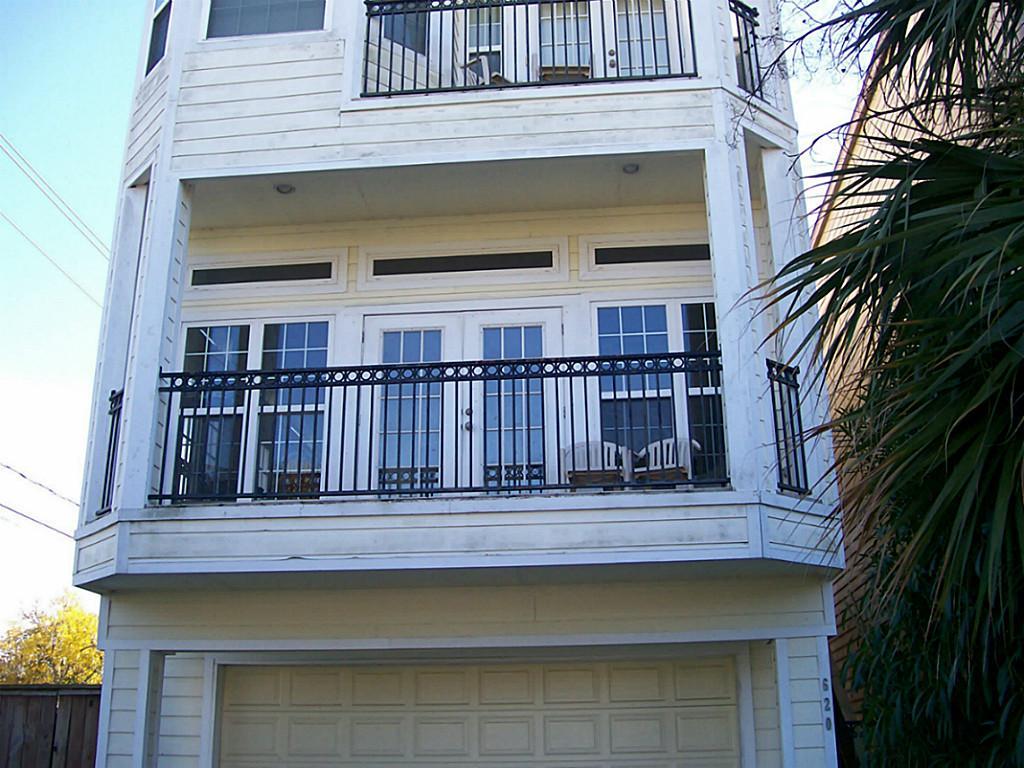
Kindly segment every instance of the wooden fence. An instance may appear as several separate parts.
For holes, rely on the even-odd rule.
[[[100,686],[0,686],[0,768],[93,768],[95,764],[100,693]]]

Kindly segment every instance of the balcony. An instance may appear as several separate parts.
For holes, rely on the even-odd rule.
[[[514,495],[591,490],[639,490],[728,485],[719,352],[688,353],[560,358],[506,359],[297,370],[211,371],[166,374],[161,392],[166,411],[160,478],[151,502],[172,504],[248,500],[299,500],[359,497],[382,499],[423,498],[450,495]],[[530,339],[515,339],[527,351]]]
[[[696,76],[691,10],[688,0],[415,0],[368,0],[364,49],[362,96],[378,96],[608,81],[643,80]]]

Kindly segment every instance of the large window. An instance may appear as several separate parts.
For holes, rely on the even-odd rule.
[[[280,383],[292,385],[274,389],[266,389],[261,392],[257,462],[257,492],[281,495],[314,495],[320,487],[324,434],[324,417],[325,389],[318,386],[294,386],[307,383],[302,375],[281,374]],[[322,322],[270,323],[264,327],[262,365],[263,370],[294,371],[326,367],[328,354],[328,323]]]
[[[415,12],[411,13],[388,14],[383,17],[383,36],[388,39],[420,54],[426,54],[428,41],[429,13]]]
[[[438,486],[440,479],[441,399],[441,383],[434,382],[386,385],[380,404],[380,458],[378,482],[381,489],[394,490],[427,489]],[[441,361],[442,331],[436,329],[388,331],[383,334],[382,363],[386,365],[414,365]]]
[[[230,390],[220,391],[214,390],[198,395],[183,395],[174,485],[177,493],[202,498],[233,498],[238,492],[240,453],[245,402],[244,394]],[[226,384],[231,377],[219,373],[245,370],[248,358],[249,330],[247,326],[220,325],[188,328],[184,364],[184,372],[209,375],[215,382]]]
[[[636,453],[643,451],[647,446],[672,436],[674,427],[670,376],[654,374],[603,377],[601,381],[601,425],[603,441],[620,445]],[[605,307],[598,309],[598,342],[600,355],[638,355],[669,352],[666,305],[640,306]]]
[[[691,465],[691,476],[695,479],[718,479],[726,476],[726,452],[724,436],[724,421],[721,382],[721,374],[717,371],[686,374],[687,415],[689,426]],[[719,349],[714,303],[689,303],[682,306],[683,350],[688,353],[699,354],[717,353]]]
[[[147,55],[146,74],[149,74],[164,57],[165,53],[171,13],[171,0],[156,0],[154,17],[152,21],[150,41]]]
[[[323,29],[325,17],[325,0],[211,0],[210,14],[207,34],[209,38],[291,32]]]

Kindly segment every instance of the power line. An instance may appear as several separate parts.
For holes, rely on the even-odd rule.
[[[0,149],[31,182],[36,186],[51,203],[75,228],[104,259],[109,261],[109,248],[104,242],[80,216],[41,175],[10,141],[4,134],[0,133]]]
[[[69,539],[74,540],[74,536],[66,532],[25,513],[0,502],[0,508],[39,525],[51,531],[61,535]]]
[[[3,462],[0,462],[0,467],[9,471],[19,476],[30,483],[48,492],[54,496],[77,507],[80,506],[78,502],[54,489],[44,483],[34,479],[21,471]]]
[[[77,281],[54,259],[48,254],[28,235],[2,211],[0,211],[0,218],[2,218],[11,226],[27,241],[64,276],[72,283],[94,304],[101,309],[101,303],[96,299]]]

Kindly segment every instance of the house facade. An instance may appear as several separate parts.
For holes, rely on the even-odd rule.
[[[809,488],[830,466],[829,445],[802,440],[803,424],[819,423],[827,405],[800,391],[801,361],[783,342],[763,343],[775,316],[759,312],[747,292],[807,245],[790,158],[797,136],[785,79],[764,75],[776,9],[716,0],[157,0],[142,47],[103,324],[74,582],[102,595],[99,644],[106,651],[98,766],[631,766],[835,766],[828,637],[836,631],[830,583],[844,563],[828,489]]]

